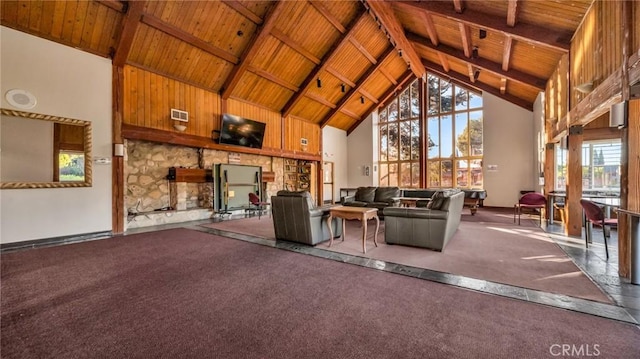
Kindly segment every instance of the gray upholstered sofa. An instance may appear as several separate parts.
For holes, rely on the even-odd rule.
[[[393,199],[401,196],[401,190],[397,187],[358,187],[356,193],[352,196],[343,197],[341,201],[343,206],[364,207],[377,208],[379,218],[384,218],[383,210],[384,208],[397,205],[397,199]]]
[[[450,190],[446,192],[437,192],[426,207],[411,208],[395,207],[388,207],[384,209],[385,223],[385,241],[389,244],[399,244],[427,248],[441,252],[458,228],[460,222],[465,195],[462,191]]]
[[[271,209],[276,239],[297,242],[312,245],[328,240],[330,236],[326,221],[329,214],[329,207],[316,207],[308,191],[279,191],[276,196],[271,196]],[[336,218],[332,218],[332,228],[334,237],[339,237],[342,233],[342,219]]]

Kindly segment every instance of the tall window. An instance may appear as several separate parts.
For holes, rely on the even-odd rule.
[[[619,191],[620,187],[620,171],[621,143],[619,139],[617,140],[609,140],[587,141],[583,142],[581,150],[582,162],[582,190],[585,191],[593,190],[598,191]],[[556,173],[555,190],[566,190],[567,162],[567,151],[556,145]]]
[[[429,73],[426,81],[427,111],[427,187],[481,188],[483,184],[482,164],[483,146],[483,104],[481,95],[468,90]]]
[[[420,115],[419,86],[420,81],[416,80],[389,104],[379,112],[379,127],[380,135],[379,158],[379,186],[420,187],[420,126],[419,119]]]

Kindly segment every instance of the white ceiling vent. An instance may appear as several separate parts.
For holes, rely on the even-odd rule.
[[[173,120],[185,122],[188,122],[189,118],[188,112],[176,109],[171,109],[171,119]]]

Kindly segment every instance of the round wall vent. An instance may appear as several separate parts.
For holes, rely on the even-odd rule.
[[[29,92],[25,90],[17,89],[12,89],[6,92],[5,99],[13,106],[22,109],[30,109],[36,106],[37,100],[35,96]]]

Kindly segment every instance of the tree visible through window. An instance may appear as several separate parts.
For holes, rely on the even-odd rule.
[[[483,120],[482,99],[480,95],[433,75],[429,74],[426,82],[417,79],[379,112],[380,145],[379,150],[379,186],[420,187],[444,187],[477,188],[483,186],[482,164],[483,146]],[[427,103],[426,124],[421,126],[421,103]],[[420,175],[422,165],[426,167],[427,178],[421,182]],[[421,145],[425,147],[424,159],[420,155]],[[426,139],[421,142],[421,133],[426,133]],[[420,96],[425,96],[427,101],[420,101]]]
[[[481,188],[483,184],[482,164],[483,146],[483,121],[482,96],[434,75],[428,74],[425,92],[428,100],[427,123],[428,152],[426,161],[427,165],[427,187]]]

